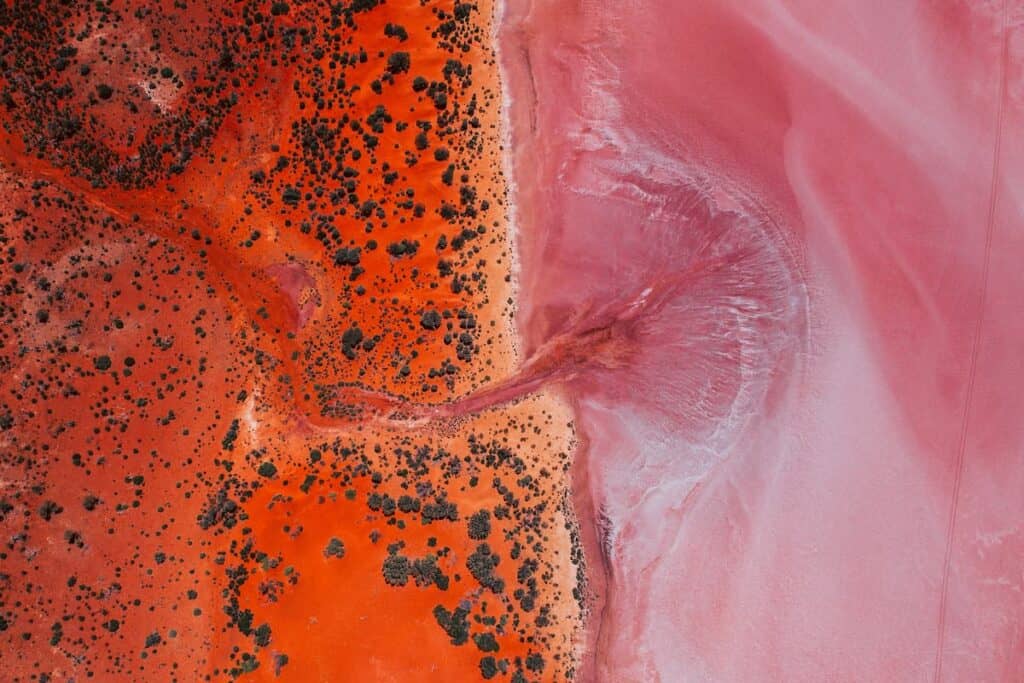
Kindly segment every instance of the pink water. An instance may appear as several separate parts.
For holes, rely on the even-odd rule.
[[[651,0],[641,3],[582,0],[508,0],[499,42],[509,90],[521,267],[519,319],[535,381],[562,379],[577,415],[576,503],[587,547],[593,606],[582,679],[612,681],[1024,681],[1024,404],[1021,400],[1024,293],[1022,3],[844,0]]]

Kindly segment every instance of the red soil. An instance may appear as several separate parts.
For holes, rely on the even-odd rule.
[[[578,565],[564,502],[571,434],[563,408],[545,397],[469,420],[404,420],[501,378],[516,359],[510,336],[510,252],[506,232],[496,65],[491,53],[488,2],[389,0],[385,3],[9,3],[2,6],[0,237],[3,249],[0,349],[0,523],[7,544],[0,551],[0,678],[6,680],[219,680],[243,676],[264,680],[555,680],[572,671]]]

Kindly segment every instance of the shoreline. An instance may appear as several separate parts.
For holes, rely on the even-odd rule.
[[[525,11],[512,9],[510,0],[494,0],[492,7],[492,38],[502,97],[500,116],[503,172],[506,179],[506,227],[511,253],[511,335],[517,366],[521,367],[533,348],[527,341],[526,320],[519,314],[529,309],[524,292],[524,251],[528,246],[529,236],[524,228],[529,222],[530,207],[518,171],[533,150],[524,143],[531,128],[528,113],[536,103],[536,92],[531,102],[524,83],[531,82],[529,66],[522,22],[532,9],[532,0]],[[567,475],[566,516],[570,537],[575,539],[571,553],[580,553],[581,561],[577,568],[576,586],[580,593],[580,614],[572,636],[576,680],[585,681],[596,680],[597,650],[606,602],[609,567],[602,549],[597,510],[589,486],[589,439],[580,429],[577,402],[562,383],[557,382],[545,392],[571,415],[571,464]]]
[[[507,331],[515,365],[520,365],[524,359],[518,323],[518,316],[522,274],[519,250],[520,231],[516,199],[519,189],[514,167],[511,116],[512,101],[510,88],[504,64],[501,36],[507,12],[507,0],[492,0],[490,22],[490,39],[495,62],[501,101],[498,113],[498,136],[502,175],[504,179],[505,211],[505,231],[508,243],[510,279],[508,291],[510,315],[506,320],[508,327]]]

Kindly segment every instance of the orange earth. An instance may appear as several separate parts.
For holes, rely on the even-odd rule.
[[[584,609],[582,558],[566,492],[573,438],[569,409],[548,393],[476,415],[452,403],[502,381],[515,367],[512,260],[503,165],[500,86],[491,40],[492,3],[445,0],[353,0],[338,2],[100,2],[7,2],[0,6],[0,159],[0,529],[0,679],[14,681],[382,680],[558,680],[572,675],[578,626]]]

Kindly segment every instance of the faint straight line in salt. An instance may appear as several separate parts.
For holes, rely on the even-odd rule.
[[[994,147],[992,163],[992,177],[988,207],[978,314],[973,336],[965,399],[957,453],[953,490],[947,529],[940,595],[936,650],[933,683],[941,683],[946,625],[948,608],[948,588],[961,485],[964,470],[967,439],[978,360],[981,335],[984,322],[993,236],[998,193],[1001,151],[1003,130],[1004,104],[1007,94],[1008,28],[1008,1],[1003,1],[1001,19],[1001,46],[999,92],[997,105]]]

